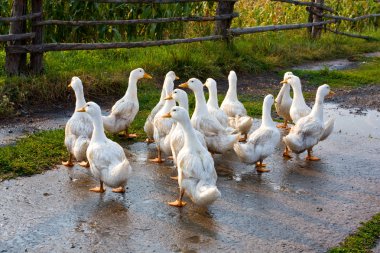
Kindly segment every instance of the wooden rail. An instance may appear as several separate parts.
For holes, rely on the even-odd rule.
[[[38,17],[39,17],[43,14],[40,12],[36,13],[33,13],[25,15],[20,16],[8,17],[0,17],[0,22],[10,23],[11,22],[20,21],[29,20]]]
[[[299,24],[279,25],[259,26],[260,27],[239,28],[229,29],[231,36],[239,36],[239,35],[256,33],[272,31],[289,30],[305,28],[316,26],[326,25],[327,24],[336,23],[336,21],[332,20],[328,20],[330,21],[326,21],[315,23],[307,23]]]
[[[10,23],[10,34],[4,35],[0,35],[0,42],[8,41],[6,48],[6,64],[5,69],[8,74],[18,74],[26,72],[26,54],[30,53],[30,66],[27,72],[37,74],[43,72],[43,53],[50,51],[85,50],[97,50],[102,49],[147,47],[199,42],[208,41],[223,40],[228,42],[233,37],[249,34],[264,32],[299,29],[308,28],[312,37],[317,38],[321,36],[323,30],[341,35],[370,40],[374,38],[366,36],[346,33],[328,27],[329,24],[338,23],[343,20],[345,21],[356,22],[366,18],[379,17],[380,14],[371,14],[353,18],[338,16],[334,9],[324,4],[325,0],[306,0],[302,1],[298,0],[270,0],[272,1],[304,6],[309,13],[308,23],[261,26],[260,27],[230,28],[233,18],[240,16],[232,10],[234,10],[234,5],[237,0],[78,0],[81,1],[103,3],[146,4],[161,4],[207,2],[213,2],[218,3],[215,16],[199,16],[156,18],[121,20],[43,20],[42,0],[14,0],[12,10],[13,17],[0,17],[0,23]],[[211,21],[215,22],[215,30],[213,35],[191,38],[182,38],[152,41],[121,42],[99,43],[43,43],[43,27],[50,25],[79,26],[110,25],[124,25],[147,24],[177,22],[208,22]],[[31,15],[24,12],[28,9],[28,1],[31,2],[32,11]],[[25,24],[30,19],[30,25]],[[27,33],[26,28],[32,29]]]
[[[142,19],[120,20],[114,20],[92,21],[85,21],[81,20],[75,21],[51,20],[41,21],[34,24],[38,26],[49,25],[57,25],[78,26],[101,25],[119,25],[142,24],[160,23],[177,22],[185,22],[194,21],[198,22],[207,21],[228,20],[239,16],[238,13],[231,13],[233,14],[228,14],[212,16],[200,17],[202,16],[182,17],[163,18],[147,19]]]
[[[163,40],[153,41],[131,42],[102,43],[53,43],[37,45],[10,46],[6,48],[6,52],[13,53],[34,53],[38,52],[40,53],[50,51],[58,51],[81,50],[93,50],[104,49],[127,48],[148,47],[155,46],[170,45],[196,42],[216,40],[221,40],[225,37],[221,35],[213,35],[211,36],[182,39]]]
[[[10,41],[23,40],[27,39],[31,39],[35,37],[35,33],[27,33],[23,34],[16,34],[0,35],[0,42]]]

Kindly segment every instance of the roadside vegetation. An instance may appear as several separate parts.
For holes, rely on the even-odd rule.
[[[357,230],[357,231],[350,235],[337,247],[333,248],[328,251],[330,253],[364,253],[371,252],[371,249],[375,247],[377,242],[380,237],[380,212],[371,218],[371,220],[362,223],[362,224]]]

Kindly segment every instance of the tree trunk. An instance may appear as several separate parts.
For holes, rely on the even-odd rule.
[[[6,57],[5,69],[8,75],[18,75],[26,71],[26,53],[11,53],[7,52]],[[12,10],[12,17],[25,15],[27,10],[27,0],[14,0]],[[9,34],[20,34],[26,32],[26,20],[16,21],[10,23],[10,27]],[[6,44],[9,46],[14,45],[24,45],[26,41],[22,40],[18,40],[14,41],[10,41]]]

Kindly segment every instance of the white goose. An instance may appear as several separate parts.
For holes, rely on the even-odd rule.
[[[235,72],[236,71],[230,71],[228,78],[229,83],[229,87],[225,97],[220,107],[229,117],[235,117],[236,115],[245,116],[247,115],[247,112],[243,104],[238,100],[237,95],[237,76]]]
[[[243,144],[237,142],[234,146],[234,149],[239,158],[244,162],[251,164],[256,163],[258,172],[269,172],[269,170],[262,168],[266,166],[266,165],[262,163],[264,159],[274,153],[275,148],[278,144],[280,140],[280,133],[276,126],[271,117],[271,108],[274,102],[274,97],[271,95],[267,95],[264,100],[263,105],[262,118],[262,122],[260,128],[259,128],[249,135],[247,142]]]
[[[76,112],[80,108],[84,106],[86,102],[84,96],[83,90],[83,86],[81,80],[77,77],[73,77],[70,84],[68,86],[74,90],[76,99],[75,111],[71,117],[68,121],[65,128],[65,138],[64,142],[67,149],[69,153],[69,157],[68,161],[61,163],[68,167],[73,167],[73,159],[79,162],[81,166],[88,167],[89,165],[87,161],[86,155],[86,151],[90,141],[92,135],[93,129],[92,121],[88,115]]]
[[[312,148],[320,141],[328,137],[324,134],[327,132],[325,126],[323,119],[323,105],[324,99],[327,95],[331,95],[334,93],[330,91],[330,88],[326,83],[318,88],[316,96],[315,103],[312,110],[310,114],[298,120],[294,127],[292,127],[289,134],[283,138],[286,145],[284,156],[290,157],[288,153],[288,149],[298,154],[304,152],[306,149],[308,153],[306,159],[312,161],[316,161],[320,160],[320,159],[312,155]],[[331,134],[332,129],[330,130]]]
[[[290,114],[290,108],[292,104],[292,99],[290,95],[290,84],[286,82],[283,82],[282,86],[275,100],[275,106],[277,114],[284,119],[284,123],[282,124],[278,124],[277,127],[282,128],[288,129],[288,125],[286,124],[292,120]],[[286,72],[284,75],[284,79],[282,80],[287,80],[288,77],[294,73],[290,72]]]
[[[207,107],[206,101],[203,90],[203,85],[201,81],[195,78],[191,78],[185,83],[179,85],[179,87],[186,88],[190,88],[194,92],[195,96],[196,103],[194,112],[191,119],[191,122],[194,128],[201,132],[205,137],[208,149],[212,152],[219,153],[224,153],[233,148],[233,144],[238,140],[240,134],[230,134],[226,128],[221,125],[217,119],[208,112]]]
[[[125,192],[125,185],[132,169],[125,155],[123,148],[117,143],[112,141],[105,136],[100,107],[96,103],[88,102],[85,106],[77,110],[77,112],[87,112],[85,114],[89,115],[93,123],[94,131],[89,145],[87,151],[87,156],[89,161],[91,173],[100,181],[100,187],[91,188],[90,191],[101,193],[105,191],[103,183],[113,188],[113,192],[121,193]]]
[[[310,107],[306,105],[302,92],[301,83],[300,78],[294,75],[288,75],[286,79],[280,83],[289,83],[291,86],[293,90],[294,95],[292,104],[290,108],[290,115],[294,123],[295,123],[301,118],[306,116],[310,114],[311,110],[311,108]],[[321,141],[325,140],[331,133],[333,131],[334,125],[335,120],[332,118],[330,119],[324,123],[324,132],[321,138]]]
[[[210,114],[214,116],[220,123],[224,128],[228,127],[228,117],[224,111],[220,109],[218,104],[217,89],[217,85],[215,80],[211,78],[208,78],[205,83],[204,85],[208,88],[209,93],[209,97],[207,103],[207,108]]]
[[[141,68],[139,68],[134,70],[130,72],[128,87],[126,92],[124,96],[119,100],[115,104],[112,108],[111,113],[107,116],[102,117],[105,130],[111,133],[118,133],[125,130],[125,137],[130,138],[134,138],[138,136],[135,134],[129,134],[128,129],[130,125],[133,121],[135,117],[139,110],[139,104],[137,94],[137,82],[139,79],[146,78],[151,79],[152,77],[148,74]]]
[[[169,205],[179,207],[185,206],[187,202],[181,201],[185,192],[192,200],[195,204],[203,206],[209,205],[219,198],[220,198],[221,194],[216,186],[217,176],[214,165],[214,161],[211,155],[207,150],[199,141],[191,124],[188,112],[183,108],[176,106],[171,109],[171,111],[162,117],[170,117],[176,120],[180,124],[182,125],[184,132],[184,145],[178,154],[177,166],[178,172],[178,182],[180,190],[179,198],[173,202],[169,202]]]
[[[229,87],[226,96],[223,101],[220,108],[226,113],[229,118],[228,125],[233,128],[239,131],[244,137],[239,140],[241,141],[245,141],[253,123],[253,118],[247,116],[247,112],[243,104],[238,100],[237,93],[237,76],[235,71],[230,71],[228,78],[229,83]]]
[[[184,144],[184,133],[181,124],[176,123],[178,124],[173,125],[172,130],[170,133],[170,143],[173,159],[174,164],[177,165],[177,156],[179,152],[182,148]],[[175,89],[172,93],[172,94],[167,97],[168,100],[172,99],[177,102],[179,106],[183,108],[188,112],[188,97],[186,92],[180,89]],[[195,129],[194,130],[196,135],[200,143],[207,149],[207,145],[206,144],[205,139],[202,133]]]
[[[167,114],[174,105],[175,107],[175,101],[171,100],[163,100],[165,101],[163,106],[157,113],[154,118],[153,124],[154,126],[154,132],[153,136],[157,147],[157,158],[150,159],[151,162],[161,163],[165,160],[162,158],[162,151],[169,156],[171,154],[170,139],[170,133],[172,126],[175,122],[173,119],[167,118],[162,118],[162,115]],[[172,93],[174,86],[174,82],[177,78],[173,71],[170,71],[166,74],[164,82],[165,92],[166,96]]]
[[[289,75],[280,83],[285,84],[287,83],[290,84],[293,90],[293,99],[289,112],[291,118],[294,124],[296,124],[299,119],[306,116],[307,115],[311,112],[311,108],[306,104],[302,91],[301,82],[299,77],[294,75]]]
[[[146,142],[150,143],[154,142],[153,136],[154,132],[154,126],[153,124],[154,118],[158,111],[163,107],[165,102],[166,93],[165,82],[162,88],[160,99],[147,118],[145,123],[144,126],[144,130],[147,135],[147,137]],[[176,76],[175,80],[176,80],[180,79]]]

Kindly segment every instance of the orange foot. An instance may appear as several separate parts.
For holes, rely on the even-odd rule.
[[[187,203],[183,201],[175,200],[177,201],[172,202],[168,202],[168,203],[170,206],[181,207],[185,206]]]
[[[130,134],[126,135],[126,138],[133,139],[131,138],[136,138],[139,136],[136,134]]]
[[[270,172],[270,170],[268,169],[266,169],[262,167],[258,167],[256,168],[257,172],[263,173]]]
[[[125,193],[125,188],[123,187],[120,187],[112,189],[112,192],[119,193]]]
[[[170,178],[174,180],[178,180],[178,176],[174,176],[170,177]]]
[[[286,127],[285,124],[277,124],[277,126],[275,127],[280,128],[287,129],[287,125]]]
[[[101,193],[105,192],[105,189],[101,187],[93,187],[95,188],[91,188],[90,191],[94,192]]]
[[[259,164],[261,163],[259,162],[257,162],[256,165],[258,167],[266,167],[266,164],[264,163]]]
[[[167,159],[169,160],[173,160],[174,159],[173,156],[168,156]]]
[[[248,138],[242,137],[239,139],[239,142],[245,142],[247,139]]]
[[[156,163],[163,163],[165,160],[161,158],[155,158],[153,159],[149,159],[149,161]]]
[[[284,158],[291,159],[292,157],[288,152],[284,152],[283,155]]]
[[[320,161],[321,159],[317,157],[313,156],[308,156],[307,155],[306,160],[313,161]]]
[[[62,162],[62,166],[63,165],[67,167],[72,167],[75,165],[70,161],[65,161],[67,162]]]
[[[83,162],[79,163],[79,165],[85,168],[89,168],[90,166],[89,162],[87,161],[88,162],[82,161]]]
[[[154,140],[152,139],[148,138],[144,141],[147,143],[154,143]]]

